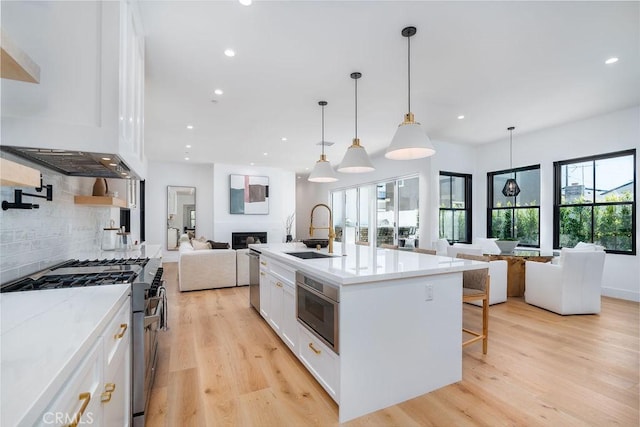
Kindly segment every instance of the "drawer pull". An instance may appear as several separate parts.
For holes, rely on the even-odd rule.
[[[121,339],[124,335],[128,327],[128,325],[126,324],[120,324],[121,332],[115,335],[114,336],[115,339]]]
[[[313,343],[309,343],[309,345],[308,345],[314,353],[318,355],[321,354],[321,350],[317,350],[313,345]]]
[[[73,417],[71,422],[68,427],[77,427],[83,414],[87,407],[91,399],[91,395],[89,392],[80,393],[78,399],[84,402],[82,404],[77,414]]]
[[[260,272],[261,277],[262,276],[265,276],[266,274],[264,272]]]
[[[283,284],[281,282],[277,282],[276,285],[277,286],[281,288],[283,287]]]
[[[101,394],[101,402],[105,403],[110,401],[112,396],[112,394],[115,390],[116,386],[114,383],[108,383],[106,384],[105,385],[105,390],[106,391]]]
[[[267,263],[263,261],[261,261],[260,264],[264,266],[267,266]]]

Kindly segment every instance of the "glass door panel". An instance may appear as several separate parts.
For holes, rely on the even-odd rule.
[[[417,241],[419,222],[419,208],[418,204],[419,198],[419,194],[418,187],[419,183],[418,177],[398,180],[398,245],[401,247],[417,247]]]
[[[342,242],[344,223],[344,191],[336,191],[331,193],[331,199],[333,218],[333,225],[336,236],[335,239],[336,242]]]
[[[358,226],[357,241],[364,242],[369,242],[369,217],[370,211],[369,207],[370,199],[370,187],[360,187],[358,196],[359,204],[359,215]]]
[[[358,194],[357,188],[352,188],[345,191],[345,216],[343,240],[342,241],[346,243],[356,243],[356,236],[358,221]]]
[[[395,182],[376,184],[376,211],[377,231],[376,246],[380,246],[382,244],[394,244],[395,238]]]

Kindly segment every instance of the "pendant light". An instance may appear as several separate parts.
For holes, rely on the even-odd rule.
[[[521,191],[515,179],[510,177],[506,182],[502,190],[503,195],[507,197],[514,197],[518,195]],[[506,129],[510,131],[510,168],[512,171],[512,134],[515,127],[512,126]]]
[[[410,95],[410,38],[416,34],[416,28],[411,26],[403,29],[401,33],[403,37],[407,37],[408,49],[408,113],[404,115],[404,120],[399,126],[391,142],[390,146],[386,149],[385,157],[394,160],[412,160],[431,156],[435,154],[435,149],[426,133],[418,122],[415,122],[413,113],[411,112]]]
[[[357,132],[357,82],[362,76],[362,74],[358,72],[353,72],[350,76],[355,82],[355,137],[352,142],[352,145],[348,148],[342,161],[337,170],[338,172],[347,173],[365,173],[375,170],[364,147],[360,145],[360,141]]]
[[[319,160],[315,164],[314,168],[308,178],[308,181],[321,183],[334,182],[338,180],[331,166],[330,162],[327,161],[324,152],[325,143],[324,138],[324,108],[328,103],[325,101],[319,101],[318,103],[322,108],[322,138],[321,143],[322,149],[322,153]]]

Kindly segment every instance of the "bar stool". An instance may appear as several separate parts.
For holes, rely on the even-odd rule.
[[[483,354],[487,354],[488,340],[489,301],[490,279],[488,272],[488,267],[486,269],[463,271],[463,302],[482,301],[482,332],[471,330],[463,327],[463,332],[473,336],[474,337],[463,341],[462,346],[464,347],[482,339],[483,347]],[[471,260],[489,262],[488,257],[459,253],[456,258]]]

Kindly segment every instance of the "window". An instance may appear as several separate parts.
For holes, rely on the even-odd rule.
[[[450,242],[460,242],[471,243],[472,230],[471,221],[472,216],[471,203],[471,183],[472,179],[471,175],[440,171],[440,183],[439,238],[445,238]]]
[[[579,242],[591,242],[604,246],[607,252],[636,255],[636,222],[635,187],[636,149],[626,151],[564,161],[554,162],[554,248],[572,247]]]
[[[540,165],[488,173],[488,199],[487,236],[503,239],[517,239],[520,246],[539,247],[540,225],[539,227],[540,209],[539,203],[540,197]],[[508,197],[503,195],[502,190],[508,178],[515,178],[521,190],[518,196]]]
[[[419,219],[419,179],[416,175],[392,180],[332,191],[331,196],[333,215],[333,223],[336,234],[336,241],[342,241],[347,243],[362,242],[372,242],[376,247],[384,243],[395,244],[401,247],[418,247]]]

